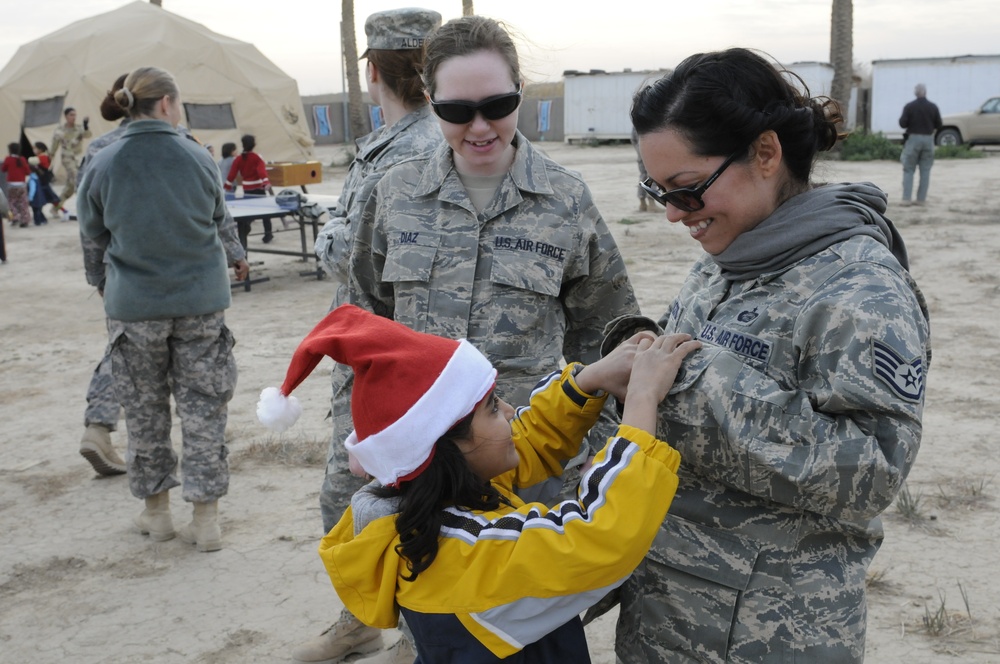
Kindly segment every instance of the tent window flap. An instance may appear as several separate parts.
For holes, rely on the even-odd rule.
[[[61,117],[65,96],[58,96],[42,100],[29,100],[24,102],[24,115],[23,124],[24,128],[39,127],[60,124]]]
[[[231,104],[206,104],[184,103],[185,112],[189,129],[194,130],[200,129],[205,130],[217,130],[236,129],[236,124]]]

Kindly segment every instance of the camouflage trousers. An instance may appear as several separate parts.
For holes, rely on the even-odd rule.
[[[109,319],[109,334],[115,391],[124,409],[128,439],[126,462],[131,493],[138,498],[144,498],[181,485],[176,477],[177,457],[172,445],[170,398],[173,394],[182,429],[182,497],[188,502],[208,502],[227,494],[229,481],[228,452],[225,440],[228,406],[236,385],[237,369],[232,350],[235,340],[225,324],[223,311],[205,315],[134,322]]]
[[[64,202],[68,200],[76,191],[76,186],[79,168],[76,156],[68,158],[62,158],[61,164],[65,170],[67,179],[66,184],[59,198],[58,207],[62,207]]]
[[[103,356],[93,373],[86,394],[87,406],[85,412],[85,426],[98,425],[112,431],[116,430],[118,421],[121,415],[121,408],[115,392],[111,358],[111,348],[110,343],[106,348]],[[111,321],[106,321],[109,327]]]
[[[348,455],[343,442],[354,428],[350,410],[350,397],[353,385],[353,372],[348,368],[339,364],[334,367],[332,374],[332,392],[331,411],[333,427],[330,445],[328,450],[326,468],[320,494],[320,507],[324,533],[328,533],[337,523],[350,503],[352,495],[365,484],[365,480],[350,474]]]

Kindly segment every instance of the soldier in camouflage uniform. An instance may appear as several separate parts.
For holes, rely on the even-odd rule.
[[[929,324],[924,299],[908,272],[903,242],[885,216],[886,194],[869,183],[815,186],[808,184],[815,154],[836,144],[839,110],[833,102],[808,99],[793,89],[767,61],[743,48],[688,57],[674,72],[635,96],[632,113],[643,159],[654,183],[650,193],[666,206],[668,221],[684,224],[708,252],[694,266],[675,301],[657,325],[646,319],[619,320],[611,329],[605,348],[642,328],[691,333],[704,347],[690,357],[660,410],[659,436],[681,451],[680,484],[669,513],[646,558],[623,588],[615,651],[622,662],[845,663],[863,660],[866,622],[865,576],[884,535],[878,515],[891,504],[914,462],[920,442],[925,380],[930,358]]]
[[[91,377],[86,395],[85,428],[80,445],[80,452],[99,474],[108,476],[126,473],[125,463],[114,449],[110,434],[116,430],[121,411],[121,406],[115,393],[109,345]],[[101,117],[110,122],[122,120],[118,127],[94,139],[89,143],[77,177],[77,187],[81,184],[89,163],[98,152],[121,138],[130,120],[114,99],[114,93],[121,89],[127,75],[120,75],[100,105]],[[80,235],[87,283],[96,288],[103,297],[105,282],[104,245],[85,236],[81,231]],[[230,266],[246,256],[237,234],[235,222],[227,211],[227,218],[218,231]],[[183,134],[193,139],[185,128],[179,127]]]
[[[76,112],[74,108],[69,107],[64,110],[65,123],[57,127],[53,135],[50,156],[54,159],[61,147],[60,161],[66,173],[66,183],[57,205],[58,209],[76,192],[79,162],[83,149],[83,141],[93,135],[89,129],[89,118],[84,116],[81,127],[76,124]]]
[[[389,168],[404,160],[434,149],[442,140],[441,131],[427,104],[419,74],[424,38],[442,22],[439,12],[417,8],[407,8],[373,13],[366,20],[367,49],[362,57],[367,58],[366,72],[370,97],[381,107],[385,125],[357,141],[357,154],[350,167],[336,207],[315,241],[315,253],[327,272],[332,276],[336,288],[330,310],[348,301],[348,278],[349,260],[362,209],[374,193],[376,185]],[[350,412],[337,406],[338,399],[350,398],[351,370],[346,365],[335,365],[332,375],[333,428],[320,497],[324,534],[335,525],[364,480],[349,473],[344,441],[353,429]],[[291,660],[301,664],[335,661],[349,654],[376,650],[382,646],[381,631],[363,625],[345,609],[337,621],[319,636],[295,648]]]
[[[516,50],[508,35],[492,20],[473,17],[448,22],[427,43],[423,81],[431,100],[439,98],[437,70],[444,61],[483,51],[489,55],[491,72],[475,66],[467,72],[482,81],[492,73],[495,90],[456,90],[444,99],[481,99],[502,95],[500,111],[489,108],[463,119],[442,111],[458,123],[441,117],[440,128],[448,141],[430,154],[401,163],[384,175],[362,209],[351,255],[349,299],[353,303],[421,331],[468,340],[484,352],[498,370],[498,388],[516,403],[527,403],[529,393],[540,377],[560,367],[564,356],[590,361],[598,357],[604,323],[616,315],[639,312],[622,258],[582,178],[543,157],[516,129],[521,80]],[[338,385],[335,372],[334,417],[335,443],[350,434],[350,374]],[[342,512],[326,483],[321,499],[324,521],[332,527]],[[335,444],[327,478],[348,468],[343,443]],[[558,480],[549,487],[523,487],[538,496],[553,496],[562,485]],[[594,433],[603,442],[616,425],[610,416]],[[484,139],[471,152],[464,145],[476,134]],[[391,661],[405,661],[406,645],[390,655]]]
[[[126,462],[132,494],[145,500],[146,508],[134,521],[141,532],[160,542],[175,537],[169,506],[169,490],[181,484],[175,476],[177,457],[170,441],[172,395],[181,419],[183,448],[183,498],[194,505],[192,522],[181,528],[178,536],[205,552],[222,548],[216,501],[227,492],[229,477],[225,437],[228,403],[235,389],[236,373],[232,335],[225,324],[223,311],[231,301],[220,229],[228,219],[217,167],[206,150],[175,131],[182,114],[180,94],[172,76],[163,70],[147,67],[132,72],[114,98],[133,118],[121,138],[95,155],[81,185],[78,210],[83,234],[104,247],[107,267],[104,302],[109,321],[109,341],[116,395],[124,408],[129,440]],[[238,279],[249,272],[244,257],[233,263]]]
[[[348,301],[349,261],[356,231],[359,227],[362,210],[374,194],[376,186],[390,167],[405,160],[432,150],[443,141],[437,119],[430,113],[417,70],[422,58],[423,37],[441,24],[439,12],[411,8],[374,13],[366,21],[369,92],[382,106],[387,125],[359,140],[359,151],[350,168],[333,217],[323,228],[316,241],[315,251],[322,264],[334,279],[337,288],[330,310]],[[349,409],[351,371],[348,366],[336,365],[332,375],[334,424],[321,498],[324,533],[334,526],[361,483],[348,472],[344,441],[353,429]],[[346,398],[346,408],[339,408],[337,404]],[[401,72],[411,73],[405,78],[398,76]]]
[[[352,302],[420,331],[471,341],[498,369],[498,387],[511,403],[525,403],[539,377],[559,367],[565,356],[592,362],[598,355],[604,325],[610,318],[639,310],[619,251],[583,179],[540,154],[516,129],[521,80],[515,47],[498,23],[476,16],[448,22],[428,44],[423,80],[447,141],[432,154],[400,164],[385,175],[363,213],[351,260]],[[552,487],[519,487],[525,500],[553,498],[561,485],[557,480]],[[602,445],[616,424],[607,416],[592,434]],[[493,75],[492,89],[475,90],[468,80],[482,81]],[[456,81],[438,75],[443,62],[459,74]],[[476,103],[458,100],[486,98],[492,107],[475,109]],[[343,398],[340,412],[347,413],[347,398]]]

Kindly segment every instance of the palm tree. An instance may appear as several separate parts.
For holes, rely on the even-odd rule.
[[[830,96],[839,103],[846,121],[848,112],[853,76],[853,0],[832,0],[830,55],[830,60],[834,70]]]
[[[368,132],[368,125],[365,114],[359,75],[358,56],[355,28],[354,5],[354,0],[342,0],[341,34],[343,55],[345,62],[348,93],[348,108],[350,135],[344,138],[349,141],[362,136]]]
[[[473,0],[462,0],[462,16],[470,16],[474,15]]]

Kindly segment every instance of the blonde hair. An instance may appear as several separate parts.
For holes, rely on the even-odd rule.
[[[114,101],[133,118],[153,115],[156,104],[164,97],[179,99],[179,89],[173,76],[167,71],[154,67],[142,67],[128,74],[121,89],[114,93]]]

